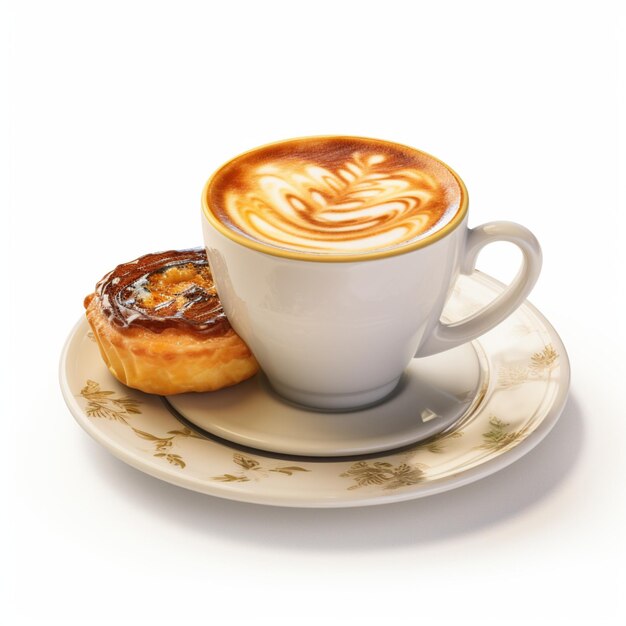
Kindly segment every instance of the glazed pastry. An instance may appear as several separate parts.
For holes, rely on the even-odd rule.
[[[112,374],[124,384],[148,393],[167,395],[193,391],[197,392],[212,391],[241,382],[258,372],[257,362],[247,346],[230,326],[216,292],[205,251],[200,248],[148,254],[131,262],[119,265],[98,282],[95,292],[85,298],[86,315],[99,346],[103,358]]]

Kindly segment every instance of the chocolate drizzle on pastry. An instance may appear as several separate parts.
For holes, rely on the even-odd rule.
[[[95,297],[99,297],[102,310],[109,322],[123,328],[141,326],[158,333],[168,328],[177,328],[194,331],[205,335],[223,335],[231,329],[216,291],[205,250],[201,248],[147,254],[129,263],[121,264],[102,278],[96,286]],[[86,307],[90,300],[88,296]]]

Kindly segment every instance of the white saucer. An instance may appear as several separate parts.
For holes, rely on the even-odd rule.
[[[336,458],[296,457],[257,450],[200,432],[173,411],[166,400],[127,388],[112,377],[103,363],[85,320],[81,320],[70,334],[61,358],[60,379],[64,399],[77,421],[91,436],[125,462],[153,476],[193,490],[230,499],[282,506],[339,507],[379,504],[427,496],[467,484],[497,471],[524,455],[545,437],[557,420],[565,404],[569,383],[569,364],[563,344],[549,322],[527,302],[507,320],[475,343],[483,361],[479,371],[488,373],[464,401],[471,402],[464,416],[448,429],[426,441],[388,452],[379,452],[368,457]],[[462,276],[444,314],[451,321],[459,320],[480,308],[503,290],[500,282],[478,272],[469,277]],[[258,409],[255,415],[259,423],[271,423],[276,418],[264,412],[277,400],[266,397],[261,379],[254,391]],[[384,419],[387,410],[379,406],[381,440],[376,444],[376,436],[370,431],[368,445],[381,445],[385,436]],[[241,428],[246,424],[245,414],[234,406],[229,409]],[[222,432],[222,436],[246,438],[253,431],[238,428],[235,434]],[[468,370],[449,370],[452,380],[461,382]],[[349,430],[346,442],[354,445],[354,430]],[[296,409],[285,404],[283,419]],[[347,415],[314,415],[329,420]],[[375,425],[376,407],[372,408],[370,427]],[[184,398],[178,405],[188,411]],[[195,421],[202,418],[194,413],[190,415]],[[207,415],[207,406],[202,406],[202,415]],[[328,445],[329,433],[321,439]],[[287,442],[294,444],[293,432]],[[266,440],[276,441],[275,433]]]
[[[480,347],[467,344],[459,348],[427,358],[413,360],[395,391],[379,405],[351,412],[321,412],[290,404],[274,392],[264,375],[260,374],[239,385],[216,392],[201,394],[193,393],[170,396],[166,400],[179,415],[203,430],[235,443],[265,451],[308,456],[336,456],[359,455],[394,449],[427,439],[444,431],[476,409],[486,390],[488,375],[485,358],[479,358]]]

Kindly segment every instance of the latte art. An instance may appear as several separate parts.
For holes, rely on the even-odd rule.
[[[230,221],[248,235],[271,244],[306,250],[332,251],[341,250],[368,250],[393,246],[414,238],[431,227],[439,218],[439,211],[433,211],[433,207],[441,207],[441,190],[436,180],[424,173],[411,170],[402,170],[387,172],[383,169],[385,157],[380,154],[357,154],[335,172],[315,164],[304,162],[289,163],[289,170],[283,165],[270,164],[259,167],[253,174],[256,181],[256,189],[244,195],[233,192],[225,194],[224,203]]]
[[[354,253],[385,249],[415,241],[447,223],[459,207],[459,190],[451,184],[454,180],[447,170],[442,180],[443,165],[424,155],[381,142],[349,138],[315,139],[298,141],[292,150],[275,151],[272,146],[236,159],[215,176],[210,207],[220,220],[247,237],[272,246],[313,253]]]

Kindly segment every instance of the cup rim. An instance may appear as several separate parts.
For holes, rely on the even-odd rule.
[[[303,261],[323,262],[354,262],[386,258],[403,254],[425,247],[440,240],[454,230],[462,223],[468,212],[469,199],[467,189],[462,179],[452,168],[440,159],[424,151],[396,142],[368,137],[349,135],[313,135],[286,139],[264,144],[245,151],[231,158],[214,171],[204,185],[201,198],[202,213],[211,226],[227,238],[250,249],[273,256]],[[316,253],[277,247],[242,235],[224,225],[215,215],[209,206],[208,199],[209,188],[218,174],[233,162],[254,152],[278,145],[293,142],[315,139],[330,139],[343,138],[377,142],[398,148],[407,149],[421,154],[439,163],[453,176],[459,186],[461,194],[459,207],[453,217],[444,226],[425,237],[408,244],[381,250],[366,252],[342,253]]]

